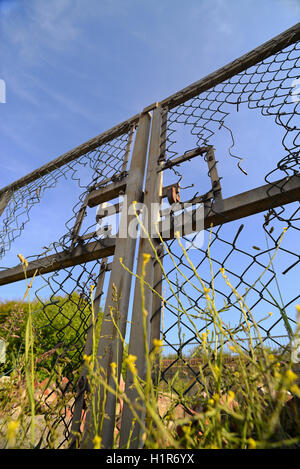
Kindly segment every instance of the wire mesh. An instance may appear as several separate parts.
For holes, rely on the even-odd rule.
[[[84,255],[86,245],[92,246],[91,255],[93,259],[93,252],[106,235],[96,217],[96,208],[89,208],[85,203],[86,197],[94,188],[104,187],[116,178],[125,177],[130,154],[130,147],[133,136],[134,128],[130,128],[127,132],[102,144],[71,162],[58,168],[20,188],[16,188],[10,195],[9,202],[3,214],[3,226],[1,234],[1,252],[4,259],[18,237],[26,230],[26,225],[34,216],[34,206],[41,202],[43,196],[46,200],[48,189],[58,189],[61,180],[63,184],[63,191],[73,187],[73,195],[78,196],[78,200],[72,209],[71,215],[65,223],[63,234],[37,254],[26,256],[27,262],[38,262],[52,272],[40,275],[37,282],[33,283],[32,288],[35,292],[32,301],[32,311],[36,345],[39,354],[36,364],[38,376],[45,376],[49,381],[47,389],[43,396],[42,403],[45,429],[43,431],[42,447],[65,447],[69,438],[76,397],[77,385],[87,333],[91,326],[91,285],[96,285],[103,272],[102,259],[97,257],[89,262],[78,262],[70,266],[59,262],[52,266],[53,256],[74,253],[78,247]],[[102,291],[96,291],[98,308]],[[106,282],[109,275],[109,269],[103,269],[106,274]],[[79,187],[68,186],[74,182]]]
[[[164,351],[161,383],[169,383],[180,404],[183,397],[204,388],[198,366],[190,364],[203,348],[202,335],[207,333],[217,341],[211,351],[221,350],[220,335],[216,331],[213,318],[206,313],[207,300],[203,287],[209,290],[224,323],[233,332],[241,347],[247,352],[245,328],[247,320],[257,322],[262,342],[271,350],[282,353],[288,349],[296,322],[296,304],[300,301],[296,280],[299,276],[300,261],[297,237],[299,229],[299,201],[267,210],[245,218],[227,223],[226,215],[218,226],[180,238],[181,247],[176,239],[165,241],[163,258],[164,270],[162,285],[164,300],[161,332],[164,343]],[[161,135],[161,159],[165,158],[169,169],[163,173],[166,184],[181,184],[181,202],[199,200],[213,213],[215,209],[218,195],[212,184],[211,170],[204,155],[172,166],[178,155],[188,155],[191,149],[213,145],[216,151],[216,163],[223,194],[232,195],[263,182],[259,178],[263,176],[261,169],[265,169],[264,181],[271,185],[268,192],[271,198],[273,188],[279,185],[276,181],[285,177],[299,176],[299,99],[295,97],[295,81],[299,74],[299,41],[224,81],[173,108],[172,102],[166,103],[163,111],[167,119]],[[247,160],[244,156],[243,145],[241,153],[235,150],[244,138],[249,149],[253,135],[259,134],[254,125],[263,127],[265,133],[259,136],[263,139],[255,142],[255,154],[250,155],[256,176],[247,187]],[[270,116],[278,127],[272,136],[267,134],[264,120]],[[235,290],[243,297],[252,316],[243,317],[240,302]],[[268,160],[263,142],[271,138],[281,146],[269,145],[273,158]],[[228,286],[220,271],[223,267],[232,287]],[[176,372],[186,378],[173,381]],[[247,119],[247,134],[242,124],[243,118]],[[222,346],[232,355],[225,342]],[[281,242],[283,228],[287,229]],[[226,184],[230,173],[230,185]],[[209,367],[202,363],[204,371]]]

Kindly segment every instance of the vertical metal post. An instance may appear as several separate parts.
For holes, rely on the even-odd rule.
[[[143,223],[148,228],[150,237],[155,249],[159,246],[159,238],[155,237],[156,233],[150,232],[151,228],[155,223],[159,221],[159,207],[162,196],[162,171],[158,172],[161,166],[160,155],[161,117],[161,108],[157,107],[153,113],[152,126],[147,171],[144,202]],[[150,314],[152,311],[153,293],[149,288],[145,287],[144,295],[144,311],[142,312],[142,300],[141,293],[140,282],[137,278],[135,285],[134,298],[132,313],[129,348],[129,353],[137,357],[135,362],[138,375],[141,379],[145,379],[146,373],[145,338],[145,331],[146,333],[146,340],[149,345],[150,333]],[[139,448],[141,444],[141,426],[135,421],[129,406],[124,403],[120,436],[120,449],[127,446],[129,436],[131,433],[130,448]],[[153,285],[155,267],[156,259],[148,238],[142,236],[140,239],[139,251],[137,265],[137,276],[141,277],[143,268],[144,258],[144,254],[150,255],[150,259],[147,264],[144,280],[151,285]],[[132,375],[128,369],[126,376],[125,391],[131,403],[135,403],[144,404],[139,399],[138,393],[134,387]],[[137,410],[137,413],[142,420],[145,416],[145,410]],[[145,314],[146,324],[146,331],[144,329],[144,312],[149,312],[149,314]]]
[[[69,446],[71,448],[75,448],[78,444],[80,433],[80,429],[82,421],[82,412],[84,404],[84,395],[87,389],[87,369],[84,365],[77,382],[77,390],[72,418],[71,433],[71,442]],[[103,287],[105,278],[105,274],[108,269],[107,262],[107,258],[103,258],[100,266],[100,270],[96,287],[93,308],[94,308],[95,318],[94,317],[95,324],[93,324],[93,319],[91,314],[89,327],[86,340],[85,348],[83,353],[88,356],[92,354],[93,340],[93,326],[97,323],[98,319],[100,304],[100,300],[103,293]]]
[[[217,162],[215,158],[214,148],[211,146],[208,151],[205,157],[206,160],[208,165],[209,171],[209,175],[211,180],[213,195],[214,193],[214,198],[218,200],[222,198],[221,186],[217,168]]]
[[[117,237],[111,274],[104,312],[98,351],[98,370],[104,370],[106,382],[115,390],[115,383],[111,373],[110,363],[115,362],[117,366],[117,380],[120,376],[123,352],[123,346],[111,316],[112,313],[123,337],[125,337],[130,293],[132,281],[132,275],[121,267],[120,262],[121,257],[125,265],[131,272],[133,268],[136,242],[136,238],[127,236],[123,238]],[[101,385],[92,397],[95,403],[95,408],[99,409],[97,417],[97,428],[94,429],[91,406],[88,413],[86,426],[81,447],[86,448],[92,448],[95,435],[101,436],[103,448],[111,448],[113,444],[115,420],[116,398],[114,394],[105,392]],[[150,113],[141,113],[138,126],[125,193],[127,200],[127,207],[130,207],[133,201],[142,201],[143,183],[146,163],[151,117]],[[128,210],[123,206],[120,220],[119,233],[134,219],[135,215],[128,215]],[[105,403],[104,416],[100,409],[105,395]],[[117,294],[117,306],[113,299]],[[99,427],[102,420],[102,428]]]
[[[153,287],[157,294],[153,294],[152,307],[151,315],[150,320],[150,353],[153,349],[153,340],[160,340],[161,336],[161,321],[162,299],[163,292],[162,289],[162,283],[163,283],[161,266],[157,260],[154,264],[153,283]],[[152,380],[155,385],[158,385],[159,375],[160,358],[158,355],[154,364],[153,362]],[[160,245],[157,250],[158,257],[159,257],[161,262],[163,262],[163,247],[164,246]]]
[[[163,292],[162,288],[163,282],[162,271],[159,263],[157,260],[154,264],[153,283],[153,287],[158,294],[153,295],[151,316],[150,319],[150,349],[152,352],[153,346],[153,340],[160,340],[161,336],[161,324],[162,298]],[[166,157],[167,139],[168,117],[168,109],[166,108],[162,110],[161,134],[160,139],[160,153],[159,162],[164,164]],[[160,357],[158,356],[153,365],[152,376],[152,380],[155,385],[158,385],[160,361]],[[163,262],[163,245],[158,245],[157,252],[161,262]],[[163,186],[163,181],[160,182]]]
[[[87,207],[87,203],[89,194],[87,194],[80,209],[79,210],[74,226],[71,233],[71,240],[72,242],[71,246],[73,247],[75,244],[81,228],[84,218],[86,214]]]

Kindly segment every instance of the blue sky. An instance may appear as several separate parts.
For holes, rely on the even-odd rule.
[[[6,104],[0,104],[0,186],[5,186],[63,153],[137,113],[152,102],[161,100],[247,52],[292,26],[299,20],[300,5],[297,0],[191,0],[179,0],[0,0],[0,78],[6,82]],[[12,250],[11,265],[16,264],[16,253],[25,246],[32,254],[43,234],[51,240],[55,219],[52,214],[56,209],[57,224],[62,224],[70,210],[70,197],[67,193],[62,201],[51,194],[43,211],[48,223],[35,221],[28,230],[23,242]],[[265,160],[259,163],[264,167],[258,176],[257,161],[244,161],[250,176],[247,180],[230,176],[231,166],[225,163],[223,175],[227,175],[226,196],[263,184],[263,177],[270,164],[273,139],[279,142],[280,134],[269,134],[273,137],[262,143]],[[247,116],[242,113],[239,124],[245,135],[249,132]],[[247,151],[253,153],[259,137],[259,133],[248,141]],[[21,290],[15,285],[7,288],[4,296],[11,297]],[[271,122],[256,131],[272,132]]]
[[[0,146],[1,162],[0,185],[4,186],[75,146],[135,114],[152,102],[160,100],[195,81],[271,38],[296,23],[299,19],[300,7],[298,1],[280,0],[242,0],[190,0],[186,2],[175,0],[152,1],[138,0],[48,0],[0,0],[0,78],[5,79],[7,90],[7,103],[0,105]]]

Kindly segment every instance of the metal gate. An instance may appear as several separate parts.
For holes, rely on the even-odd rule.
[[[0,191],[0,214],[2,219],[1,256],[5,260],[26,227],[37,206],[47,199],[51,189],[76,194],[77,201],[60,235],[37,255],[23,252],[28,261],[27,278],[40,278],[35,294],[35,308],[44,318],[37,335],[43,345],[43,328],[53,328],[57,343],[41,357],[51,358],[52,373],[67,383],[61,392],[66,401],[63,409],[52,424],[63,426],[63,436],[58,440],[57,447],[90,447],[97,432],[85,399],[88,383],[82,356],[92,354],[93,330],[91,284],[96,285],[93,301],[95,315],[99,315],[100,303],[104,298],[102,323],[97,355],[109,387],[115,388],[114,376],[120,379],[124,345],[120,337],[128,339],[128,353],[137,357],[136,368],[142,378],[146,371],[145,332],[140,301],[147,312],[146,324],[148,348],[153,347],[153,340],[163,338],[165,357],[171,356],[161,371],[160,380],[168,380],[168,373],[179,364],[189,370],[189,379],[184,394],[202,383],[189,358],[191,348],[200,345],[199,334],[210,328],[210,321],[198,320],[196,335],[183,313],[203,310],[205,295],[193,287],[193,279],[198,272],[208,289],[213,287],[218,301],[227,305],[223,314],[235,321],[236,300],[224,282],[220,269],[225,269],[235,288],[246,294],[253,314],[259,319],[270,311],[269,319],[259,324],[263,340],[281,348],[292,336],[295,320],[294,307],[299,297],[296,281],[300,257],[298,240],[300,183],[299,176],[299,104],[298,81],[300,24],[293,27],[249,53],[166,99],[148,106],[139,114],[56,159]],[[116,416],[116,396],[110,392],[104,397],[102,387],[94,398],[104,417],[101,432],[102,446],[109,449],[113,445]],[[140,428],[125,402],[123,411],[119,446],[124,447],[131,431],[131,447],[141,446]],[[23,267],[18,266],[1,269],[0,286],[24,280]],[[264,129],[263,139],[253,142],[252,123],[263,127],[267,119],[277,129],[276,138],[268,134],[269,127]],[[235,151],[241,137],[234,127],[243,128],[246,144],[258,154]],[[137,230],[135,209],[140,210],[143,225],[154,228],[148,238]],[[129,372],[126,376],[125,390],[130,400],[137,399],[136,392],[132,387],[132,377]],[[246,167],[251,158],[255,175],[249,187]],[[142,277],[147,287],[142,298],[139,282],[134,282],[135,276]],[[51,398],[58,390],[54,388],[44,401],[51,415]],[[194,269],[189,263],[177,239],[177,231],[181,243],[192,258]],[[106,223],[114,215],[119,217],[115,227]],[[43,445],[50,446],[50,431]],[[111,363],[118,364],[113,377]],[[142,420],[145,414],[142,408],[137,413]],[[204,226],[199,228],[199,214]],[[117,323],[112,310],[118,312]],[[263,155],[268,143],[269,154]],[[147,270],[142,271],[147,257]],[[73,306],[66,313],[66,304]],[[134,234],[128,236],[129,226]],[[281,242],[283,227],[286,231]],[[158,379],[154,369],[153,379]]]

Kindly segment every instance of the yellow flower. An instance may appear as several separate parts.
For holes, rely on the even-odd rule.
[[[94,449],[101,449],[101,441],[102,441],[100,436],[96,435],[93,440]]]
[[[91,360],[92,357],[88,355],[84,354],[83,353],[83,358],[87,365],[88,364],[89,364]]]
[[[16,441],[16,437],[19,426],[19,421],[15,420],[12,420],[8,423],[7,428],[7,435],[8,445],[10,448],[15,446]]]
[[[188,435],[191,431],[191,427],[190,424],[188,425],[183,425],[182,427],[182,431],[183,429],[184,433]]]
[[[273,354],[269,354],[269,360],[272,362],[274,362],[276,358],[275,357]]]
[[[28,266],[28,262],[26,258],[21,254],[19,254],[17,255],[23,265],[27,268]]]
[[[162,340],[154,339],[153,340],[153,347],[154,345],[153,353],[155,354],[159,354],[160,351],[163,346],[163,342]]]
[[[231,345],[230,344],[228,348],[233,352],[236,352],[236,350],[234,346]]]
[[[127,358],[127,362],[129,363],[133,363],[134,364],[137,359],[137,357],[135,355],[129,354]]]
[[[228,401],[229,403],[233,401],[235,397],[235,393],[233,391],[229,390],[228,393]]]
[[[216,365],[212,366],[215,373],[217,377],[219,377],[221,372],[220,368]]]
[[[208,334],[209,333],[203,332],[201,336],[202,336],[202,341],[203,345],[205,345],[207,340]]]
[[[294,394],[299,398],[300,398],[300,391],[299,387],[295,384],[293,384],[290,388],[291,392]]]
[[[115,375],[117,366],[118,365],[114,362],[113,361],[110,365],[112,369],[113,374]]]
[[[208,402],[209,405],[212,406],[216,403],[215,402],[214,399],[209,399]]]
[[[220,271],[223,276],[225,273],[225,268],[223,267],[219,269],[221,270]]]
[[[96,286],[92,284],[90,288],[91,292],[92,294],[93,292],[93,291],[95,287]]]
[[[154,339],[153,338],[154,352],[156,353],[160,350],[163,345],[163,341],[162,340]]]
[[[292,370],[288,369],[285,374],[285,376],[288,382],[291,383],[297,379],[298,377]]]
[[[151,255],[146,253],[143,253],[143,258],[142,273],[142,277],[144,278],[146,274],[146,266],[149,261],[151,257]]]
[[[256,445],[257,447],[256,441],[252,438],[248,438],[248,445],[249,449],[256,449]]]
[[[153,345],[156,347],[161,347],[163,346],[163,342],[162,340],[154,339],[153,340]]]
[[[277,369],[275,369],[274,372],[274,376],[279,382],[282,378],[282,377],[280,373]],[[275,367],[277,368],[279,367]]]
[[[145,263],[146,263],[150,260],[151,256],[151,254],[147,253],[143,253],[143,258]]]
[[[137,357],[131,354],[129,354],[126,360],[126,362],[130,370],[133,375],[137,375],[137,372],[135,362],[137,359]]]

